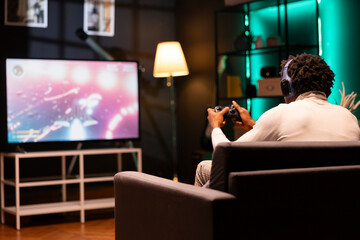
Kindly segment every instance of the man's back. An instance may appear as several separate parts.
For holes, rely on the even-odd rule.
[[[359,140],[360,135],[360,131],[357,119],[350,111],[340,106],[328,103],[325,96],[317,93],[305,93],[299,97],[296,101],[289,104],[282,104],[264,113],[259,119],[253,129],[242,136],[236,141],[348,141]]]

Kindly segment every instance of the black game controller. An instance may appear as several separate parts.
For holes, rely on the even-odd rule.
[[[242,122],[242,120],[238,111],[233,105],[229,105],[231,106],[227,106],[229,107],[229,111],[228,112],[224,114],[224,119],[236,119],[234,120]],[[217,106],[214,108],[215,112],[219,112],[223,109],[225,108],[221,106]]]

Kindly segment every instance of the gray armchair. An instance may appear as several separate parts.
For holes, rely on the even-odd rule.
[[[235,143],[221,144],[213,153],[213,166],[210,183],[210,187],[215,189],[200,188],[137,172],[121,172],[115,175],[115,211],[116,239],[188,239],[317,239],[342,239],[360,236],[357,225],[360,214],[360,146],[359,142],[337,143],[271,143],[249,143],[241,144]]]

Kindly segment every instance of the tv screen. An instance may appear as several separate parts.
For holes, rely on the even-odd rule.
[[[139,94],[138,63],[134,61],[108,61],[74,60],[30,59],[23,59],[7,58],[6,64],[7,137],[7,143],[22,143],[83,141],[106,140],[122,140],[139,139]]]

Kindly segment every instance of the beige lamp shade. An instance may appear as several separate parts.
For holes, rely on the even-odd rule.
[[[153,77],[167,77],[174,76],[172,77],[188,75],[189,73],[187,65],[180,43],[176,41],[169,42],[164,42],[158,43],[156,53],[154,66]]]

